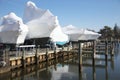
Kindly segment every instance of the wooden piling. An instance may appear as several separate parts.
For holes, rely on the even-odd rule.
[[[38,46],[36,46],[35,50],[36,48],[35,57],[35,63],[38,64],[39,64],[39,59],[38,50]]]
[[[94,60],[96,53],[96,41],[94,39],[93,44],[93,55],[92,56]]]
[[[78,50],[79,62],[80,66],[82,66],[82,52],[81,41],[78,41],[79,46]]]
[[[111,45],[111,56],[115,55],[114,54],[114,42],[112,40]]]
[[[54,51],[54,59],[56,60],[57,59],[56,48],[55,46]]]
[[[93,80],[96,80],[96,72],[95,65],[95,61],[96,49],[96,41],[94,39],[92,42],[93,46],[93,50],[92,59],[93,71]]]
[[[93,80],[96,80],[96,74],[95,63],[95,59],[94,57],[92,62],[93,68]]]
[[[9,58],[9,48],[8,50],[7,46],[3,52],[3,58],[6,63],[6,65],[4,66],[9,67],[10,64],[9,61],[10,63]]]
[[[106,39],[105,44],[105,54],[107,57],[108,53],[108,41]]]
[[[106,56],[105,61],[105,71],[106,73],[105,72],[106,76],[106,80],[108,80],[108,56]]]
[[[22,64],[23,68],[26,68],[26,64],[25,55],[25,49],[23,47],[22,58]]]
[[[79,75],[80,75],[79,79],[82,80],[82,50],[81,43],[83,42],[79,41],[78,42],[78,48],[79,46],[78,50],[78,54],[79,58],[78,56],[79,64],[78,63],[79,70]]]
[[[48,63],[49,58],[48,60],[48,48],[46,48],[46,60]]]
[[[67,51],[69,51],[70,47],[70,45],[67,45]]]
[[[67,51],[67,58],[69,62],[70,57],[70,53],[72,52]]]

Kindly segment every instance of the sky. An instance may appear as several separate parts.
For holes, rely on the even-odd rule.
[[[120,0],[0,0],[0,18],[1,18],[11,12],[14,12],[17,16],[22,17],[23,17],[23,15],[27,1],[31,1],[35,3],[37,7],[41,8],[42,9],[49,9],[55,16],[59,16],[58,17],[59,22],[62,27],[66,26],[71,25],[81,28],[85,28],[91,29],[96,31],[100,31],[98,30],[101,29],[105,26],[109,26],[113,28],[116,23],[119,27],[120,25]]]

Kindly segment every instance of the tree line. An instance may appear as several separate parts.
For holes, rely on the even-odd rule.
[[[105,38],[109,39],[113,38],[114,39],[120,39],[120,27],[117,26],[117,24],[115,24],[114,28],[112,28],[108,26],[104,26],[104,28],[99,30],[99,32],[98,33],[102,35],[98,38],[101,39],[107,39]]]

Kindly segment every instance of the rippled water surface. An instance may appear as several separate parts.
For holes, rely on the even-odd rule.
[[[47,63],[42,63],[46,65],[44,66],[46,67],[38,69],[36,65],[32,65],[27,67],[27,70],[19,69],[15,70],[5,74],[0,74],[0,80],[120,80],[120,47],[119,46],[115,47],[115,54],[112,58],[112,56],[108,56],[108,60],[106,62],[105,57],[103,54],[101,57],[101,55],[96,56],[97,59],[95,59],[94,65],[92,59],[88,58],[90,59],[83,58],[83,63],[80,67],[78,63],[77,63],[78,61],[74,59],[75,60],[67,60],[63,62],[57,63],[53,64],[55,65],[49,66],[45,64]]]

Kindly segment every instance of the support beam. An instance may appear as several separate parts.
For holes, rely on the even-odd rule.
[[[108,41],[106,39],[105,44],[105,54],[107,57],[108,53]]]
[[[105,70],[106,80],[108,80],[108,56],[106,56],[105,60],[106,58],[105,63]]]
[[[54,59],[57,60],[57,56],[56,47],[54,47]]]
[[[93,44],[93,53],[92,57],[95,58],[96,52],[96,41],[94,39]]]
[[[97,41],[93,40],[93,50],[92,59],[93,71],[93,80],[96,80],[96,72],[95,65],[95,61],[96,49],[96,42]]]
[[[82,42],[78,41],[79,46],[78,50],[79,60],[80,65],[82,65],[82,50],[81,43]]]
[[[26,68],[26,64],[25,55],[25,48],[23,48],[22,57],[22,64],[23,68]]]
[[[48,63],[49,58],[48,60],[48,48],[46,48],[46,60]]]
[[[94,63],[92,63],[93,67],[92,66],[93,70],[93,80],[96,80],[96,69],[95,64],[95,60],[94,57],[92,62]]]
[[[34,49],[36,49],[35,56],[35,63],[38,64],[39,64],[39,59],[38,50],[38,46],[36,44],[36,48]]]
[[[115,55],[114,54],[114,42],[112,40],[111,45],[111,56]]]
[[[83,42],[79,41],[78,42],[78,48],[79,46],[78,50],[78,54],[79,58],[78,56],[79,60],[79,65],[78,63],[79,71],[79,75],[80,75],[79,79],[82,80],[82,50],[81,43]]]

